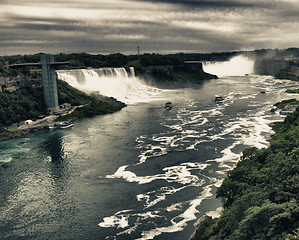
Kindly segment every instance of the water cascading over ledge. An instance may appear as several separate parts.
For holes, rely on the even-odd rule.
[[[134,68],[130,67],[128,72],[125,68],[110,68],[88,69],[64,70],[58,70],[57,72],[58,78],[66,82],[70,85],[86,93],[97,92],[104,96],[113,97],[120,101],[127,103],[130,103],[146,101],[151,98],[157,95],[161,90],[146,85],[145,82],[135,76]]]
[[[228,61],[222,61],[224,62],[216,61],[211,61],[203,62],[203,70],[208,73],[215,74],[220,77],[229,76],[243,76],[246,74],[253,74],[254,72],[254,61],[244,56],[240,55],[238,56],[233,57]]]

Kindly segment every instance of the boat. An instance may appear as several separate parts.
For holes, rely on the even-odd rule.
[[[68,121],[60,123],[60,128],[66,128],[74,126],[73,125],[73,121]]]
[[[64,121],[66,122],[55,123],[54,125],[50,126],[49,125],[49,129],[53,129],[56,128],[61,129],[68,128],[73,126],[73,121]]]
[[[221,102],[225,99],[221,96],[216,96],[214,100],[216,102]]]
[[[170,102],[166,102],[165,105],[165,109],[167,110],[171,110],[172,108],[172,103]]]
[[[273,106],[270,111],[271,112],[275,112],[279,109],[275,106]]]

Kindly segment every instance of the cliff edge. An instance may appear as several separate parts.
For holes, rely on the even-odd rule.
[[[277,78],[284,79],[299,81],[299,60],[293,59],[295,60],[285,59],[256,59],[254,63],[254,71],[256,74],[265,75],[271,75]]]
[[[181,84],[188,83],[200,83],[204,80],[215,79],[219,78],[216,75],[210,74],[203,71],[202,62],[192,62],[190,63],[185,63],[177,65],[163,65],[153,66],[139,67],[135,67],[135,71],[136,75],[142,78],[146,81],[151,83],[153,85],[163,87],[174,87]]]

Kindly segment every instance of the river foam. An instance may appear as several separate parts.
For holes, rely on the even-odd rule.
[[[213,217],[218,217],[222,209],[219,205],[204,212],[199,211],[206,205],[203,205],[204,200],[215,198],[215,189],[220,186],[227,172],[232,169],[239,160],[243,150],[249,147],[265,148],[269,145],[268,138],[273,132],[269,126],[269,122],[280,119],[280,116],[269,111],[273,103],[273,99],[277,100],[284,95],[280,81],[267,76],[263,77],[254,75],[240,78],[225,78],[217,80],[219,85],[225,82],[227,92],[223,91],[224,100],[220,103],[205,100],[206,105],[202,105],[202,100],[192,99],[176,107],[171,114],[165,114],[161,120],[162,131],[151,134],[145,134],[136,138],[136,148],[140,153],[134,164],[120,166],[114,173],[104,176],[109,179],[122,179],[127,182],[134,183],[140,186],[149,187],[153,190],[139,192],[136,196],[136,201],[143,207],[136,209],[131,209],[111,216],[99,224],[102,227],[108,227],[125,228],[117,234],[125,236],[129,235],[136,239],[153,239],[162,234],[183,231],[189,222],[195,221],[199,215],[204,213]],[[268,89],[271,93],[261,94],[259,89]],[[150,217],[155,226],[149,226],[146,222]],[[162,167],[155,169],[159,173],[151,174],[150,168]],[[242,88],[234,89],[240,80],[245,82],[241,82]],[[134,220],[134,224],[127,226],[121,222],[130,222]],[[185,90],[177,90],[182,94]],[[274,96],[269,101],[270,94]],[[182,197],[190,195],[189,199]]]

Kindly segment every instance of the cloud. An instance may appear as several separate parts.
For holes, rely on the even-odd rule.
[[[142,52],[201,52],[224,51],[267,48],[273,48],[298,47],[298,30],[299,26],[298,17],[299,5],[293,0],[264,0],[260,1],[250,0],[158,0],[73,0],[62,1],[58,0],[52,0],[45,2],[34,0],[8,0],[0,3],[0,55],[6,54],[33,53],[47,50],[54,53],[59,52],[78,52],[107,53],[117,52],[136,53],[137,45],[140,45]]]
[[[189,21],[174,21],[171,23],[175,26],[183,28],[187,28],[195,30],[207,30],[225,32],[234,32],[238,29],[237,28],[229,24],[221,23],[208,23]]]
[[[207,0],[139,0],[141,1],[145,1],[155,3],[161,3],[176,4],[191,7],[210,8],[225,8],[244,7],[253,7],[254,5],[253,3],[242,1],[235,1]]]

